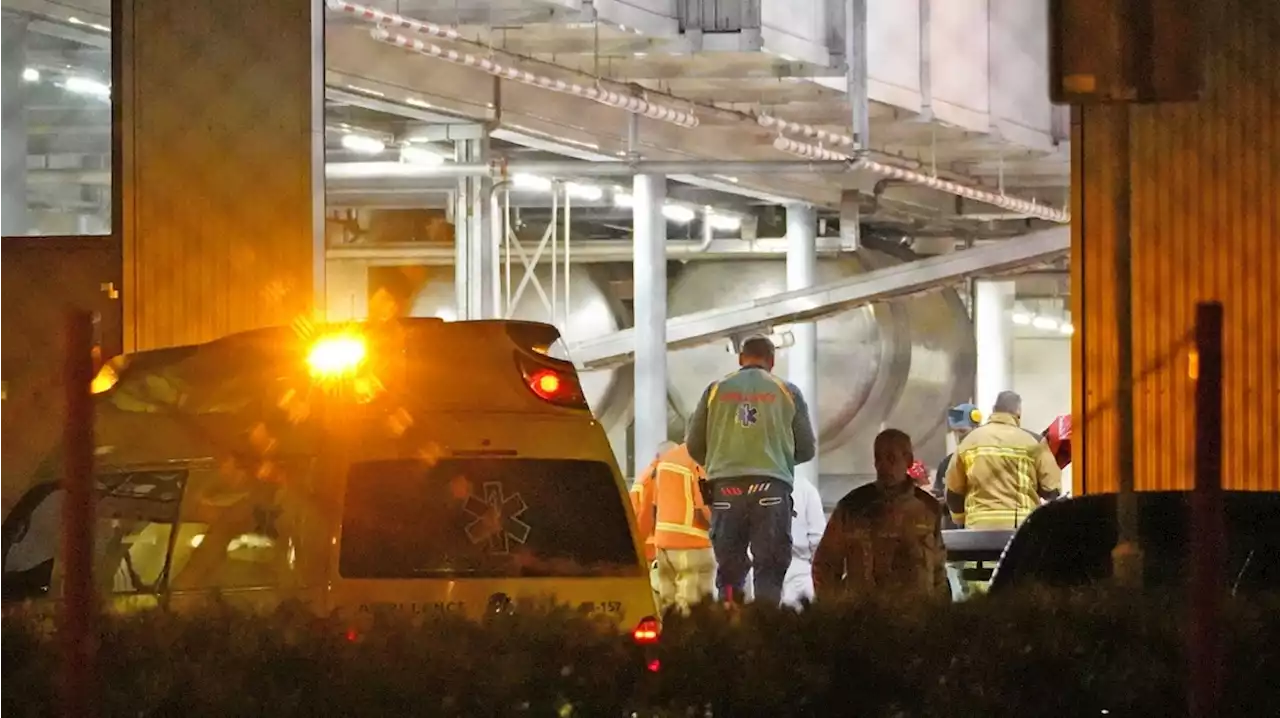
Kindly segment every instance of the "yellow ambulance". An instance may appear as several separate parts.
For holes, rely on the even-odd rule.
[[[98,584],[118,607],[163,605],[179,609],[218,594],[226,600],[264,608],[296,598],[325,616],[336,611],[357,627],[380,610],[429,615],[453,613],[476,617],[545,602],[608,618],[637,636],[652,637],[657,626],[654,601],[625,486],[602,427],[593,418],[555,327],[530,322],[403,319],[376,323],[275,328],[242,333],[201,345],[142,352],[113,360],[95,378]],[[13,573],[6,564],[5,578],[57,595],[57,566],[44,581]],[[60,493],[54,490],[41,505],[47,522]],[[23,556],[21,540],[5,552]],[[29,556],[16,565],[26,571],[35,563]]]

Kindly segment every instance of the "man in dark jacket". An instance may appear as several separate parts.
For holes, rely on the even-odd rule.
[[[907,473],[914,459],[911,441],[908,434],[889,428],[876,437],[874,449],[877,480],[849,492],[837,505],[814,556],[813,571],[816,600],[821,601],[873,593],[946,600],[950,594],[944,567],[946,553],[940,532],[941,506],[928,492],[916,486]]]

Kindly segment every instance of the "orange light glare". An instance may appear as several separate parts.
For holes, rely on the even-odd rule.
[[[339,334],[320,338],[312,346],[307,357],[307,363],[313,376],[324,379],[351,374],[365,361],[367,349],[366,344],[362,337],[352,334]]]
[[[551,371],[542,371],[533,375],[530,379],[530,385],[535,394],[544,399],[552,399],[562,390],[562,380],[557,374]]]
[[[539,377],[538,383],[539,389],[543,392],[549,394],[554,394],[560,389],[560,381],[559,377],[553,374],[545,374]]]
[[[116,385],[119,379],[118,374],[114,367],[110,364],[105,364],[101,368],[91,381],[90,390],[91,394],[100,394],[106,392]]]

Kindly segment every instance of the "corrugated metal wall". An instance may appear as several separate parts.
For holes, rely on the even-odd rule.
[[[181,13],[167,0],[119,0],[115,5],[116,186],[123,251],[126,349],[135,350],[207,341],[240,330],[289,323],[311,312],[313,287],[317,291],[319,203],[323,202],[321,88],[313,66],[321,60],[322,34],[312,26],[315,3],[248,0],[197,0],[183,3]]]
[[[1271,0],[1219,0],[1206,6],[1206,90],[1201,102],[1132,107],[1130,123],[1134,362],[1135,482],[1139,489],[1188,488],[1192,485],[1194,385],[1188,374],[1196,301],[1219,300],[1225,311],[1224,481],[1229,488],[1280,490],[1280,4]],[[1115,412],[1117,316],[1112,243],[1116,235],[1113,217],[1115,123],[1125,121],[1125,107],[1098,107],[1077,109],[1073,129],[1073,313],[1078,331],[1075,343],[1076,484],[1089,494],[1117,489]]]
[[[3,242],[3,316],[0,349],[3,379],[3,406],[0,416],[3,479],[2,500],[5,513],[35,480],[35,471],[61,440],[65,403],[64,368],[66,356],[64,330],[67,310],[73,308],[95,312],[95,340],[106,357],[121,352],[120,302],[114,296],[120,282],[120,257],[118,244],[109,236],[86,237],[4,237]]]

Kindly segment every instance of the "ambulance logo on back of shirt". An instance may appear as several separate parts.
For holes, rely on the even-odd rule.
[[[738,424],[744,428],[749,428],[757,422],[758,418],[758,409],[750,403],[742,403],[738,405],[736,417]]]

